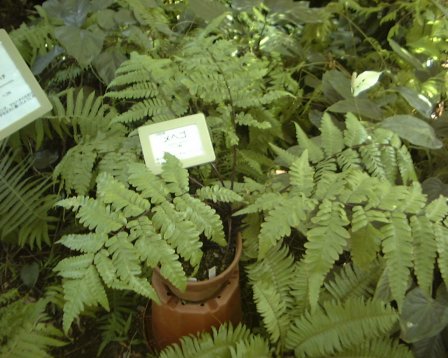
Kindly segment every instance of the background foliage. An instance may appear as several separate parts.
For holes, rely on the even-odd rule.
[[[0,143],[0,338],[2,356],[147,356],[140,321],[148,297],[155,298],[147,278],[158,261],[179,287],[186,282],[177,260],[180,255],[198,265],[201,255],[196,233],[203,231],[218,242],[241,221],[244,240],[242,291],[245,310],[244,326],[223,326],[208,335],[187,339],[161,353],[162,357],[218,356],[241,357],[285,356],[310,357],[334,356],[445,357],[447,349],[446,238],[447,195],[446,111],[448,8],[439,0],[386,1],[370,0],[319,1],[229,0],[50,0],[39,3],[25,2],[17,22],[4,22],[3,14],[11,14],[11,1],[2,2],[0,22],[7,24],[10,35],[53,103],[54,111]],[[161,179],[144,172],[136,127],[198,112],[205,113],[217,156],[217,162],[183,171],[174,164]],[[167,211],[176,211],[174,228],[192,229],[189,248],[167,233]],[[190,217],[193,208],[207,216],[206,220]],[[217,221],[214,227],[200,227],[200,222]],[[150,179],[152,185],[142,185],[141,175]],[[155,233],[144,239],[143,231]],[[214,209],[225,218],[221,223]]]

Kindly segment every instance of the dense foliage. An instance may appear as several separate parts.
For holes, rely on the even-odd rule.
[[[198,269],[210,242],[226,248],[237,229],[242,231],[244,248],[241,285],[245,311],[244,323],[238,326],[225,325],[199,337],[190,337],[160,353],[161,357],[221,356],[226,357],[340,357],[344,356],[387,357],[445,357],[448,350],[448,303],[446,286],[448,282],[447,119],[445,108],[448,60],[448,9],[440,0],[359,0],[305,1],[281,0],[48,0],[35,7],[24,22],[9,34],[52,101],[53,111],[0,143],[0,354],[6,356],[140,356],[148,354],[140,317],[148,300],[158,300],[149,280],[152,269],[159,265],[163,275],[180,289]],[[174,156],[166,155],[162,174],[156,177],[144,165],[136,128],[200,112],[205,115],[216,154],[216,162],[185,169]]]

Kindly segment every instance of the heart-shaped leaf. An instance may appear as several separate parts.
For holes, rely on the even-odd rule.
[[[103,44],[105,35],[100,31],[93,32],[73,26],[62,26],[55,29],[55,36],[61,44],[66,50],[68,54],[76,59],[80,65],[84,67],[90,64],[92,60],[100,54]]]
[[[426,122],[420,119],[410,115],[396,115],[384,119],[381,124],[382,127],[391,130],[397,134],[402,138],[413,144],[423,147],[433,149],[438,149],[442,147],[443,143],[436,136],[433,128]]]

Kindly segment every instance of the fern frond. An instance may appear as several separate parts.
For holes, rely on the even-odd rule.
[[[408,286],[408,282],[410,275],[410,269],[412,266],[413,246],[411,231],[407,218],[403,213],[397,212],[391,212],[390,223],[384,225],[380,230],[384,236],[382,241],[383,251],[386,259],[385,263],[388,271],[389,284],[392,292],[393,297],[400,305],[403,301]]]
[[[371,263],[376,259],[380,249],[381,240],[383,236],[381,232],[372,225],[373,224],[368,223],[368,224],[355,232],[352,232],[351,239],[351,254],[355,265],[361,268],[368,268]]]
[[[412,158],[406,146],[402,145],[396,152],[397,156],[397,161],[399,170],[402,180],[404,184],[409,184],[412,182],[417,180],[417,175],[414,167]]]
[[[380,301],[371,300],[366,302],[361,298],[348,299],[345,303],[329,302],[324,303],[322,308],[317,307],[315,311],[309,312],[294,321],[288,333],[286,347],[295,351],[296,356],[300,357],[307,356],[328,356],[361,344],[369,340],[388,333],[399,317],[394,309]]]
[[[236,346],[239,342],[247,342],[250,338],[250,331],[243,325],[239,325],[235,327],[229,324],[223,324],[217,330],[214,326],[212,329],[212,334],[204,333],[197,337],[188,336],[183,338],[180,344],[176,344],[166,347],[160,354],[160,358],[195,358],[200,356],[207,357],[225,357],[230,356],[230,352],[231,348]]]
[[[162,239],[161,235],[156,233],[149,219],[146,216],[138,218],[137,220],[127,223],[130,230],[130,240],[135,242],[135,247],[140,256],[140,260],[145,261],[149,267],[154,268],[160,263],[160,270],[162,275],[166,278],[174,285],[180,289],[185,289],[187,281],[187,277],[179,260],[179,256],[176,254],[174,249],[170,247],[166,241]]]
[[[109,310],[109,303],[101,280],[94,266],[90,265],[83,273],[82,277],[78,279],[67,279],[63,281],[64,296],[65,302],[64,307],[63,326],[64,332],[68,332],[72,323],[83,311],[86,306],[93,306],[100,304],[104,309]]]
[[[270,350],[268,342],[263,338],[259,336],[252,335],[245,341],[237,342],[235,347],[231,347],[231,358],[267,358],[272,357],[272,353]]]
[[[290,168],[290,180],[292,187],[293,185],[292,193],[303,193],[306,197],[310,196],[314,189],[314,175],[315,171],[310,165],[308,161],[308,150],[305,150],[299,158],[293,162]]]
[[[229,189],[225,187],[218,185],[214,185],[212,186],[208,186],[202,187],[195,192],[195,195],[201,200],[205,201],[209,200],[214,202],[218,202],[233,203],[240,202],[244,199],[240,195]]]
[[[94,256],[90,253],[88,254],[80,255],[66,258],[62,260],[55,266],[53,270],[59,273],[59,275],[65,278],[78,279],[85,277],[85,271],[91,266]]]
[[[312,308],[317,304],[320,288],[324,281],[325,277],[339,257],[347,244],[350,235],[344,226],[348,224],[349,222],[344,209],[341,203],[324,200],[320,205],[317,213],[311,220],[316,226],[309,230],[306,234],[308,240],[305,244],[306,251],[304,261],[310,276],[309,285],[309,298]]]
[[[361,155],[362,161],[366,167],[367,171],[373,176],[383,180],[387,180],[385,169],[381,157],[381,152],[378,144],[374,143],[363,146],[361,146],[359,150]]]
[[[5,240],[9,237],[21,246],[29,245],[32,249],[35,245],[40,248],[44,242],[50,244],[49,231],[52,228],[50,224],[53,219],[48,213],[56,200],[54,195],[46,194],[51,185],[45,178],[39,178],[34,176],[30,176],[31,162],[28,158],[17,163],[16,157],[12,151],[6,149],[6,145],[0,143],[0,240]]]
[[[168,189],[174,194],[179,196],[189,191],[189,177],[188,170],[182,167],[182,164],[179,159],[169,153],[165,153],[164,157],[165,161],[162,165],[162,171],[161,176],[164,180]]]
[[[100,276],[106,285],[113,288],[115,284],[118,280],[117,271],[117,267],[115,267],[113,261],[109,256],[109,252],[105,249],[103,249],[96,253],[94,259],[94,263]]]
[[[296,132],[297,143],[302,151],[307,150],[309,154],[309,158],[312,163],[316,163],[322,160],[324,156],[323,152],[320,146],[316,144],[313,140],[308,138],[308,137],[301,127],[297,123],[293,123],[295,124]]]
[[[344,142],[343,135],[340,129],[336,127],[331,118],[327,112],[322,116],[321,127],[320,127],[322,142],[322,146],[327,157],[329,157],[342,151],[344,146]]]
[[[351,147],[358,146],[365,143],[369,139],[369,135],[366,129],[356,117],[353,113],[347,113],[345,122],[346,128],[344,131],[344,142],[347,147]]]
[[[420,288],[430,296],[432,292],[433,274],[435,261],[437,253],[437,249],[433,226],[428,217],[415,215],[410,218],[410,223],[412,231],[412,235],[414,240],[413,253],[414,270]]]
[[[448,282],[448,229],[440,224],[433,224],[435,238],[436,240],[438,257],[437,261],[444,283]]]
[[[344,302],[349,299],[359,297],[370,298],[373,294],[373,290],[372,283],[375,283],[378,277],[378,271],[379,265],[377,263],[372,265],[366,270],[359,269],[351,264],[347,264],[342,267],[342,269],[337,272],[332,280],[324,283],[325,288],[334,299],[340,302]]]
[[[159,177],[155,175],[143,164],[138,163],[134,163],[129,166],[129,178],[128,180],[130,184],[137,188],[137,190],[141,192],[141,195],[145,198],[149,198],[153,204],[158,204],[166,201],[168,197],[170,192],[164,181]]]
[[[202,244],[199,238],[199,232],[191,221],[185,220],[181,214],[177,212],[171,203],[163,203],[155,208],[154,209],[154,215],[152,219],[155,228],[161,232],[164,239],[168,241],[176,250],[178,254],[187,260],[195,267],[200,263],[202,256],[202,252],[201,250]]]
[[[269,250],[273,248],[282,237],[290,235],[292,226],[298,228],[303,225],[307,218],[307,212],[312,210],[315,205],[314,201],[308,199],[301,196],[286,198],[279,205],[269,212],[261,227],[259,238],[259,259],[263,258]]]
[[[361,159],[358,152],[350,148],[348,148],[343,151],[337,154],[337,162],[342,171],[347,171],[351,169],[361,169]]]
[[[407,346],[398,342],[398,341],[387,338],[377,338],[363,343],[353,348],[348,349],[331,356],[337,358],[338,357],[342,358],[351,357],[376,358],[386,357],[389,358],[413,358],[414,356]]]
[[[277,343],[280,339],[285,337],[290,322],[286,313],[287,308],[279,293],[275,291],[275,289],[267,284],[263,284],[263,282],[255,283],[252,287],[254,296],[254,300],[257,307],[257,311],[261,314],[265,328],[269,333],[270,340],[273,344]]]
[[[258,312],[262,315],[264,324],[269,333],[271,342],[275,343],[280,340],[284,340],[290,322],[289,311],[292,305],[292,298],[290,297],[291,283],[295,281],[294,259],[289,253],[288,249],[279,245],[274,249],[270,250],[263,260],[259,261],[248,268],[249,279],[253,287],[254,297]]]
[[[201,201],[187,194],[175,198],[173,202],[177,210],[184,213],[186,219],[195,224],[197,230],[201,233],[203,232],[206,237],[211,240],[222,246],[225,246],[227,242],[225,238],[223,225],[221,219],[214,209],[208,206]]]
[[[427,205],[425,212],[426,217],[433,222],[437,223],[442,221],[448,214],[448,207],[447,198],[442,196],[438,196],[440,197],[436,199],[431,202],[431,203]]]
[[[110,204],[114,210],[118,210],[122,212],[126,218],[137,216],[150,209],[150,205],[149,201],[143,198],[138,194],[126,188],[125,185],[115,180],[113,176],[107,173],[100,173],[97,178],[97,197],[106,204]]]
[[[384,165],[385,174],[390,183],[396,183],[398,176],[398,171],[399,173],[398,166],[397,157],[395,148],[390,146],[384,146],[381,151],[381,160]]]
[[[62,200],[56,203],[56,205],[61,206],[67,209],[71,208],[72,210],[76,212],[76,216],[79,220],[86,228],[93,230],[94,228],[97,233],[108,233],[117,230],[126,225],[126,218],[120,213],[111,211],[110,206],[106,206],[100,202],[88,197],[80,196]]]

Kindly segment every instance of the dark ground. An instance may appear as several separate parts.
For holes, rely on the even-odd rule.
[[[45,0],[0,0],[0,28],[2,28],[9,32],[13,29],[19,27],[21,23],[25,21],[27,17],[33,14],[35,5],[41,5]]]

